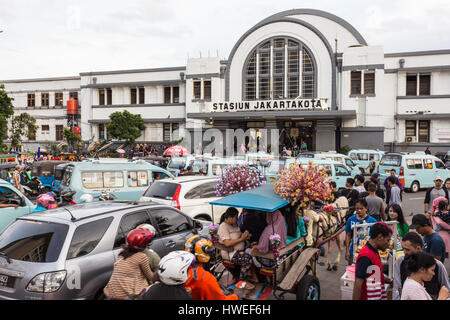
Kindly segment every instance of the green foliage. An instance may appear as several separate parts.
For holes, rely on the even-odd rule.
[[[141,133],[145,128],[143,120],[140,115],[134,115],[126,110],[122,112],[115,112],[110,115],[111,122],[107,126],[108,135],[109,135],[113,138],[121,140],[125,140],[127,145],[133,144],[136,139],[141,135]]]
[[[348,145],[346,145],[342,147],[341,146],[340,153],[343,154],[347,155],[348,153],[351,149],[352,148]]]
[[[63,137],[67,142],[69,144],[77,143],[82,141],[81,137],[76,135],[76,134],[69,129],[65,127],[63,129]]]
[[[5,153],[7,146],[3,142],[7,139],[8,135],[8,119],[14,114],[13,103],[12,105],[13,98],[9,97],[4,89],[4,85],[0,83],[0,151]]]
[[[20,150],[21,148],[24,137],[26,137],[31,140],[35,139],[37,128],[36,123],[36,119],[29,114],[25,112],[20,114],[12,119],[10,132],[11,132],[10,138],[11,140],[11,144],[10,148],[14,150]]]
[[[46,145],[46,147],[49,152],[52,156],[58,156],[59,153],[57,147],[58,144],[53,142],[48,142]]]

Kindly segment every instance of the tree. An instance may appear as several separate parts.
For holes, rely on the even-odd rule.
[[[0,83],[0,152],[5,152],[7,147],[3,142],[7,139],[8,135],[8,120],[14,113],[14,108],[12,103],[13,99],[9,97],[4,89],[4,85]]]
[[[70,147],[70,150],[75,149],[77,149],[78,150],[82,141],[82,137],[78,136],[68,128],[64,127],[63,130],[63,136],[64,138],[67,142]]]
[[[140,136],[142,131],[145,130],[145,126],[143,120],[140,115],[134,115],[126,110],[123,112],[115,112],[110,115],[111,122],[107,126],[108,134],[113,138],[126,141],[126,145],[131,145]]]
[[[36,123],[36,119],[29,114],[25,112],[20,114],[12,119],[11,126],[11,136],[10,134],[11,143],[10,150],[20,150],[22,140],[26,137],[30,140],[35,140],[35,137],[37,129]]]

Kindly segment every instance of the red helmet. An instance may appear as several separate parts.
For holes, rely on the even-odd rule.
[[[130,231],[127,236],[127,241],[128,247],[134,248],[137,249],[144,249],[150,241],[154,238],[155,235],[156,234],[146,229],[135,229],[131,231]]]

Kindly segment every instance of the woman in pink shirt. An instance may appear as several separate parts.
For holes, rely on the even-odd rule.
[[[450,217],[450,213],[448,210],[448,203],[445,197],[440,197],[435,200],[442,198],[444,199],[438,202],[436,210],[433,210],[433,215],[432,213],[431,219],[433,226],[434,230],[437,231],[445,243],[447,255],[450,256]],[[434,201],[433,206],[434,208]]]
[[[434,271],[436,267],[436,261],[433,256],[425,252],[418,252],[408,255],[405,259],[403,263],[406,263],[407,272],[411,275],[405,280],[402,289],[401,300],[433,300],[427,292],[424,286],[424,281],[431,281],[434,275]],[[449,296],[449,290],[443,285],[436,300],[447,300]]]

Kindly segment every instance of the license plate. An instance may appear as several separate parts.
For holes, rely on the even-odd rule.
[[[0,275],[0,287],[7,287],[12,288],[14,287],[14,283],[16,278],[6,275]]]

